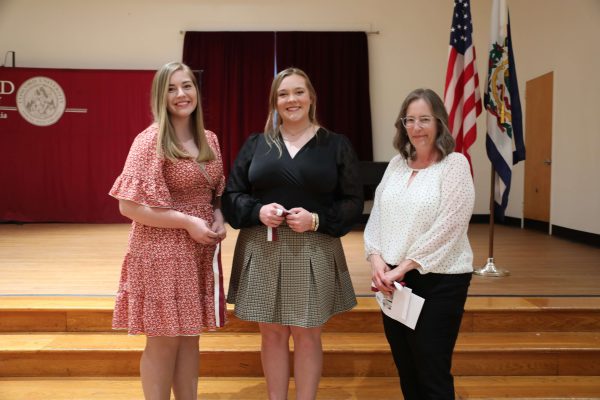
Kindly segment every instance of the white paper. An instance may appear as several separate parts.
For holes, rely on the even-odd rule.
[[[396,290],[390,295],[380,292],[376,292],[375,295],[376,299],[382,310],[387,316],[400,322],[414,330],[424,303],[424,298],[412,293],[412,289],[400,285],[395,283]]]
[[[393,295],[392,305],[391,309],[394,310],[394,305],[396,305],[396,309],[398,314],[401,318],[405,320],[408,315],[410,300],[410,296],[412,293],[412,288],[404,287],[396,282],[393,283],[396,289]]]

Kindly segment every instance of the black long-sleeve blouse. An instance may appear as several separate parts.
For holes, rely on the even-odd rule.
[[[357,157],[347,137],[320,128],[315,135],[292,159],[282,141],[282,156],[274,145],[269,147],[263,134],[255,134],[249,137],[238,154],[230,173],[225,191],[222,197],[222,210],[227,221],[233,228],[243,228],[261,224],[259,217],[260,207],[275,201],[287,209],[302,207],[310,212],[316,212],[319,216],[319,224],[318,231],[338,238],[349,232],[362,213],[363,207],[363,190],[359,180]]]

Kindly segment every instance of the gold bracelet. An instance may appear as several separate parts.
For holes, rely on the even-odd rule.
[[[319,215],[317,213],[313,213],[315,219],[314,228],[314,229],[312,230],[317,231],[319,227]]]
[[[315,231],[315,226],[316,222],[315,213],[311,213],[312,221],[311,226],[311,230]]]

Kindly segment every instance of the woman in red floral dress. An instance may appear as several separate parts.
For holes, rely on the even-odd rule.
[[[157,71],[152,84],[152,110],[155,122],[138,135],[132,145],[123,170],[110,191],[110,195],[118,199],[120,212],[133,221],[126,255],[123,264],[113,319],[113,329],[127,329],[130,334],[145,334],[148,339],[139,365],[145,399],[170,399],[171,387],[178,400],[197,398],[197,390],[199,355],[199,334],[223,326],[225,319],[224,297],[219,259],[219,244],[226,234],[220,207],[220,199],[224,186],[222,162],[216,135],[204,129],[197,82],[191,70],[184,64],[173,62],[165,65]]]

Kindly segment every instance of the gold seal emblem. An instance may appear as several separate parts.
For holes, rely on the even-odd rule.
[[[64,92],[58,83],[52,79],[45,77],[33,77],[24,82],[18,89],[16,99],[18,111],[23,118],[32,124],[38,126],[48,126],[57,122],[64,113],[66,105],[66,100]]]

